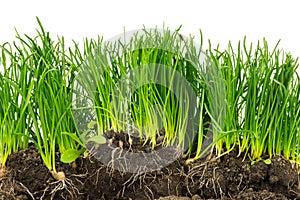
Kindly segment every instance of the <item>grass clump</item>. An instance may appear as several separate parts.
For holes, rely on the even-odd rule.
[[[178,31],[173,33],[167,29],[163,34],[157,30],[148,31],[144,29],[139,33],[134,34],[127,43],[120,38],[116,41],[104,42],[100,39],[97,41],[92,41],[92,45],[85,45],[86,50],[83,52],[90,52],[85,63],[81,66],[77,81],[78,84],[76,90],[83,95],[78,97],[79,104],[77,109],[80,110],[80,106],[87,109],[85,112],[81,110],[79,116],[88,115],[94,111],[90,108],[95,105],[95,115],[97,119],[89,119],[92,121],[97,120],[99,135],[109,130],[121,131],[129,131],[136,130],[140,133],[140,137],[150,141],[155,146],[156,137],[160,130],[164,128],[165,134],[165,143],[184,146],[184,143],[189,144],[185,133],[189,130],[191,132],[196,132],[196,118],[199,113],[193,114],[192,108],[197,111],[197,97],[196,92],[199,93],[200,84],[196,79],[201,77],[193,63],[188,58],[188,46],[179,36]],[[83,102],[91,102],[90,107],[86,104],[80,105]],[[85,128],[85,125],[91,121],[86,121],[82,127]],[[183,55],[181,51],[186,51],[187,55]]]
[[[271,157],[275,155],[284,155],[284,158],[299,162],[299,122],[300,116],[299,97],[299,75],[297,71],[299,68],[298,59],[294,59],[291,55],[284,52],[278,49],[278,44],[270,51],[266,40],[254,47],[253,44],[247,45],[244,38],[244,42],[239,44],[236,53],[230,43],[227,51],[220,52],[218,49],[214,50],[210,49],[210,54],[212,58],[221,71],[226,95],[226,117],[224,121],[223,130],[226,131],[237,130],[219,141],[217,147],[219,153],[224,145],[228,149],[238,146],[240,152],[244,152],[254,160],[259,160],[265,152]]]
[[[5,176],[5,165],[9,155],[13,152],[15,152],[22,148],[26,148],[28,145],[28,135],[31,134],[31,121],[28,115],[30,99],[30,95],[33,89],[33,83],[31,77],[28,77],[28,67],[26,64],[27,58],[19,48],[15,52],[11,52],[13,47],[10,44],[6,43],[1,46],[1,53],[0,89],[0,105],[1,103],[0,115],[0,176]]]
[[[71,109],[72,101],[72,88],[76,66],[74,66],[66,54],[67,52],[64,46],[64,39],[60,37],[58,43],[51,40],[49,33],[45,32],[39,20],[40,30],[37,30],[38,35],[32,38],[27,35],[23,37],[17,34],[18,41],[14,43],[14,48],[7,48],[8,44],[2,46],[3,51],[2,60],[4,68],[3,85],[3,93],[0,94],[6,106],[4,112],[1,116],[4,120],[2,122],[1,141],[2,147],[0,151],[6,153],[0,158],[4,161],[11,152],[27,146],[29,141],[34,143],[38,149],[42,159],[47,167],[56,178],[57,172],[55,166],[56,152],[64,153],[70,151],[74,154],[80,154],[84,151],[82,146],[77,132]],[[9,54],[11,60],[9,63],[4,61]]]

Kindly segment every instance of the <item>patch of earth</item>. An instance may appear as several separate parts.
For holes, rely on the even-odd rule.
[[[144,146],[137,138],[130,142],[128,135],[124,132],[119,133],[109,132],[105,134],[109,143],[95,147],[91,152],[94,156],[78,159],[72,164],[61,163],[57,153],[57,171],[63,171],[68,179],[64,181],[56,181],[44,165],[37,149],[33,146],[12,154],[9,158],[7,164],[7,176],[0,178],[0,200],[23,200],[38,199],[73,200],[126,199],[135,199],[139,200],[148,199],[174,200],[223,199],[257,200],[262,199],[299,199],[298,176],[297,170],[291,163],[280,156],[273,157],[270,164],[260,161],[252,165],[250,160],[242,155],[238,156],[238,152],[234,150],[218,159],[200,159],[188,166],[184,165],[184,159],[178,156],[178,151],[174,148],[167,149],[167,158],[174,159],[168,165],[155,170],[137,173],[129,173],[124,170],[117,170],[107,163],[100,162],[101,156],[106,155],[107,162],[114,158],[112,152],[117,153],[122,157],[120,166],[124,166],[127,158],[122,152],[144,153],[157,152],[161,149],[161,138],[157,141],[157,145],[152,152],[151,147],[147,142]],[[149,164],[149,160],[140,158],[137,163],[130,161],[132,165],[137,164],[141,166],[155,166]],[[166,155],[155,153],[154,160]]]

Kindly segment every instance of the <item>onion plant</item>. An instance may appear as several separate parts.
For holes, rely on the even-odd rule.
[[[78,135],[76,129],[71,109],[72,101],[72,89],[76,67],[68,56],[64,44],[64,38],[59,38],[58,42],[54,42],[50,37],[49,33],[45,32],[39,20],[40,28],[37,37],[33,38],[26,35],[23,39],[19,34],[18,38],[26,58],[25,67],[21,70],[27,73],[27,77],[31,79],[31,87],[27,87],[33,90],[26,93],[29,97],[28,104],[28,111],[29,121],[32,127],[26,126],[27,130],[32,130],[31,134],[27,136],[37,147],[46,166],[55,178],[60,180],[65,178],[63,172],[57,172],[55,166],[56,152],[59,151],[62,155],[67,154],[72,155],[65,155],[64,158],[77,157],[84,151]],[[68,158],[67,162],[71,161]]]
[[[128,40],[120,38],[116,41],[103,42],[100,37],[98,41],[86,42],[84,52],[90,53],[80,69],[77,79],[77,87],[76,91],[79,92],[84,100],[79,101],[80,95],[76,99],[78,104],[76,110],[78,116],[86,116],[87,121],[83,125],[83,130],[86,123],[90,121],[97,120],[100,135],[109,130],[121,131],[119,130],[128,131],[137,130],[146,141],[151,141],[154,148],[157,135],[162,127],[165,132],[164,143],[168,145],[176,144],[182,146],[188,146],[193,138],[186,137],[186,132],[190,131],[192,136],[197,130],[196,119],[199,114],[197,110],[197,97],[199,93],[200,84],[197,80],[200,75],[195,65],[189,60],[192,55],[188,55],[188,43],[184,42],[179,36],[178,30],[172,34],[168,29],[161,33],[156,29],[151,31],[144,29],[139,33],[135,34]],[[97,119],[87,116],[93,111],[92,106],[95,108],[94,112]],[[85,112],[79,112],[84,108],[88,110]],[[90,102],[90,105],[83,103]],[[181,53],[186,51],[186,55]]]
[[[0,177],[5,175],[5,164],[10,154],[28,146],[28,135],[31,134],[31,122],[28,115],[30,100],[30,95],[33,89],[32,77],[30,77],[28,71],[29,69],[27,63],[28,58],[25,52],[18,48],[15,43],[13,44],[16,50],[12,50],[13,47],[10,44],[6,43],[0,46],[1,50],[0,79],[0,105],[1,103],[0,115]]]
[[[237,53],[229,42],[229,49],[222,52],[217,49],[213,50],[209,50],[210,56],[222,73],[222,79],[224,83],[226,95],[226,115],[224,123],[222,127],[222,132],[231,131],[233,132],[218,142],[217,148],[218,152],[222,152],[224,145],[228,150],[238,145],[240,152],[244,152],[254,160],[260,160],[262,155],[266,153],[271,157],[274,155],[283,155],[288,159],[299,162],[299,113],[300,109],[299,104],[299,75],[297,71],[299,68],[298,60],[278,49],[278,43],[270,52],[267,42],[263,39],[263,44],[259,43],[254,49],[253,44],[247,45],[245,38],[243,44],[238,43]]]
[[[300,108],[297,106],[299,99],[297,89],[298,79],[296,70],[298,66],[297,61],[292,58],[290,54],[283,54],[276,48],[269,53],[268,44],[264,41],[263,46],[258,45],[253,57],[249,54],[245,64],[249,67],[246,73],[247,79],[246,88],[247,86],[245,113],[245,123],[243,128],[250,131],[244,137],[250,137],[249,147],[251,148],[251,154],[254,159],[260,158],[263,153],[268,153],[270,156],[283,153],[287,159],[294,160],[298,150],[298,139],[299,130],[295,127],[299,127],[299,112]],[[291,144],[295,149],[291,150]]]
[[[245,67],[242,59],[241,43],[238,44],[237,52],[236,53],[230,42],[227,49],[229,50],[221,51],[218,46],[215,50],[210,45],[207,52],[213,63],[217,68],[216,72],[211,73],[211,78],[215,80],[214,83],[218,82],[217,87],[213,85],[211,90],[214,91],[215,96],[211,96],[208,105],[208,111],[212,110],[214,101],[214,105],[221,106],[216,110],[220,113],[214,113],[214,118],[218,120],[219,130],[215,129],[214,137],[227,132],[228,134],[216,144],[217,156],[222,153],[224,144],[227,150],[234,148],[237,144],[240,145],[240,150],[243,151],[246,145],[245,142],[248,138],[242,136],[241,125],[243,122],[243,117],[244,99],[242,95],[244,95],[246,86]],[[239,144],[241,136],[243,138]]]

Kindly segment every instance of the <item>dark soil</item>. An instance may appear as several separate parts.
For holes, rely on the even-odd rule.
[[[110,143],[94,147],[91,152],[94,156],[77,159],[76,163],[70,164],[63,164],[57,158],[57,170],[65,172],[67,179],[63,181],[56,181],[51,175],[43,163],[36,148],[32,146],[11,155],[7,163],[7,175],[0,179],[0,199],[7,200],[53,199],[57,200],[64,199],[88,200],[109,199],[155,199],[168,200],[227,199],[299,199],[298,181],[299,177],[297,171],[290,162],[279,156],[273,157],[270,165],[260,161],[252,165],[249,159],[243,159],[243,155],[238,157],[235,150],[219,159],[201,159],[185,167],[183,158],[179,158],[170,163],[167,167],[159,168],[165,162],[154,162],[143,160],[141,155],[136,162],[129,160],[132,165],[136,164],[141,167],[135,169],[137,173],[126,173],[127,158],[124,152],[128,152],[128,148],[131,152],[150,153],[149,144],[142,146],[139,140],[133,137],[133,144],[129,144],[127,135],[122,133],[107,132],[107,137]],[[118,161],[119,171],[115,169],[109,159],[114,160],[116,155],[126,158]],[[167,157],[171,161],[172,156],[178,156],[178,151],[174,148],[169,148],[167,152]],[[163,157],[158,152],[161,147],[161,137],[157,141],[155,159]],[[157,165],[157,169],[152,171],[142,170],[141,166],[155,167],[153,163]],[[109,156],[101,157],[99,151],[104,152]],[[103,163],[98,160],[105,159]]]

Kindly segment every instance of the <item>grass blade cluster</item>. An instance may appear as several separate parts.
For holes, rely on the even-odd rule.
[[[28,146],[28,136],[31,131],[31,121],[28,114],[30,99],[30,95],[33,89],[32,77],[28,76],[27,57],[22,50],[17,48],[16,52],[12,52],[12,46],[7,43],[1,46],[0,47],[1,53],[0,93],[1,91],[0,100],[1,107],[0,112],[0,170],[0,174],[5,175],[5,164],[10,154]]]
[[[142,32],[134,34],[127,43],[121,39],[113,42],[103,42],[101,38],[90,43],[86,43],[84,52],[90,53],[80,69],[75,90],[82,95],[77,98],[76,106],[79,110],[76,116],[85,116],[85,123],[79,125],[83,133],[86,128],[86,124],[91,122],[97,120],[98,124],[98,134],[100,135],[109,130],[121,131],[120,130],[129,132],[135,130],[139,132],[140,137],[152,142],[153,147],[155,146],[156,138],[162,129],[164,130],[164,142],[169,145],[173,144],[182,146],[191,144],[193,138],[186,137],[188,131],[193,132],[197,131],[197,125],[199,116],[197,100],[201,92],[200,73],[197,68],[199,64],[199,51],[189,49],[189,44],[180,37],[178,31],[174,32],[165,29],[163,33],[156,29],[150,31],[144,28]],[[94,113],[97,119],[92,118],[88,113]],[[85,112],[79,108],[86,108]],[[195,123],[188,123],[193,120]],[[182,52],[187,52],[184,56]]]
[[[234,131],[223,139],[219,141],[217,148],[220,153],[225,145],[227,150],[238,145],[240,152],[248,152],[248,155],[254,160],[259,160],[265,152],[271,157],[274,155],[283,155],[288,159],[299,162],[299,129],[300,125],[299,88],[299,68],[298,59],[294,59],[291,55],[284,52],[278,49],[278,44],[270,51],[266,40],[254,47],[252,44],[248,47],[245,39],[243,44],[239,43],[236,53],[230,43],[227,51],[220,52],[218,49],[214,50],[210,49],[210,55],[222,73],[222,77],[226,90],[226,116],[224,124],[222,128],[223,132]]]
[[[33,142],[37,147],[46,166],[55,176],[56,172],[55,164],[56,154],[58,150],[62,155],[69,150],[83,152],[79,137],[76,131],[76,125],[74,121],[71,109],[72,101],[72,89],[75,76],[75,72],[76,66],[71,62],[71,58],[67,56],[63,38],[59,38],[59,42],[54,42],[40,24],[40,29],[37,36],[33,38],[26,35],[23,37],[17,34],[18,41],[14,43],[14,49],[7,45],[2,46],[2,55],[1,59],[4,67],[4,72],[1,76],[2,85],[1,92],[1,98],[3,99],[4,109],[0,116],[3,117],[1,128],[1,152],[4,156],[1,156],[3,166],[8,156],[11,152],[28,146],[28,141]],[[7,59],[8,55],[11,59],[8,63]]]

